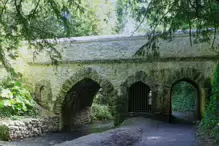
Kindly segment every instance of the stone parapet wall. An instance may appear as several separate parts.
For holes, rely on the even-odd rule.
[[[9,120],[1,121],[0,124],[0,140],[13,140],[31,137],[37,136],[43,133],[55,131],[58,131],[59,129],[59,118],[57,117],[49,117],[45,118],[31,118],[16,120]]]
[[[51,117],[42,118],[40,121],[41,121],[41,127],[42,133],[51,132],[55,131],[59,131],[59,117],[55,116]]]
[[[55,42],[55,47],[59,52],[62,56],[62,60],[59,62],[77,62],[105,60],[106,61],[112,60],[129,59],[131,60],[135,54],[144,44],[148,42],[146,37],[144,35],[130,36],[112,35],[114,36],[101,36],[79,37],[58,39],[57,41],[51,40],[50,42]],[[207,43],[201,43],[190,45],[190,38],[188,34],[182,35],[177,35],[171,43],[170,41],[160,40],[158,44],[159,48],[159,56],[162,60],[162,58],[185,58],[191,57],[189,58],[198,57],[216,57],[218,53],[216,53],[210,49],[210,45]],[[24,44],[19,50],[20,55],[27,63],[34,64],[42,64],[46,63],[50,64],[51,62],[50,58],[46,51],[45,52],[41,51],[39,55],[35,56],[33,55],[35,50],[26,49],[28,47]],[[218,37],[215,45],[217,45],[219,41]],[[152,52],[149,52],[152,56]],[[140,58],[135,56],[134,58]]]

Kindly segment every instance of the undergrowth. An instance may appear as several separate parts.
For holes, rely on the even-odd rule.
[[[112,117],[111,113],[110,113],[107,105],[103,105],[95,103],[93,103],[92,106],[92,120],[103,120],[112,119]]]
[[[193,86],[189,83],[183,81],[178,83],[173,87],[172,92],[172,110],[175,111],[185,112],[190,111],[194,111],[195,107],[195,103],[196,91]]]
[[[217,65],[217,66],[214,79],[213,81],[212,92],[212,96],[210,98],[209,104],[207,105],[207,109],[205,113],[204,117],[201,124],[200,125],[199,130],[202,135],[210,136],[213,140],[215,143],[219,143],[219,65]]]
[[[36,107],[35,108],[35,103],[30,93],[22,84],[19,80],[12,79],[8,77],[7,79],[3,80],[0,84],[0,118],[5,118],[17,116],[31,116],[33,117],[38,115],[38,111]]]

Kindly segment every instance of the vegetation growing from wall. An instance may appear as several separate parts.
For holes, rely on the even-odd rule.
[[[190,111],[194,111],[195,109],[195,105],[196,91],[193,86],[189,83],[183,81],[174,85],[174,87],[172,89],[172,110],[175,111],[185,112]]]
[[[207,109],[201,124],[200,126],[200,130],[201,134],[207,135],[213,138],[214,140],[214,142],[219,143],[219,65],[217,65],[216,71],[214,77],[212,91],[212,96],[211,96],[209,104],[207,105]]]
[[[35,103],[31,96],[29,91],[24,87],[20,81],[16,80],[12,80],[11,78],[8,78],[0,84],[0,117],[5,118],[3,117],[18,116],[36,116],[38,112],[38,111],[35,107]]]

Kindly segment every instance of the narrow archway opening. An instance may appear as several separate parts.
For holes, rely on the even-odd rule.
[[[93,102],[94,97],[100,88],[99,84],[91,79],[87,78],[85,78],[83,79],[72,87],[68,92],[63,103],[62,109],[63,127],[65,130],[69,130],[76,125],[79,125],[89,123],[91,120],[91,106]]]
[[[104,89],[100,87],[100,85],[96,82],[89,78],[85,78],[83,79],[77,83],[68,91],[62,106],[62,112],[63,130],[68,131],[72,131],[76,129],[77,128],[84,128],[96,130],[101,130],[110,128],[112,127],[106,126],[108,125],[103,123],[108,123],[108,122],[112,123],[112,116],[109,109],[108,103],[108,99],[107,94],[106,94]],[[95,127],[95,123],[97,126],[97,123],[101,123],[103,124],[102,129],[97,127]],[[93,126],[89,124],[93,124],[94,126]]]
[[[181,80],[173,84],[173,85],[171,89],[171,117],[170,122],[181,122],[192,123],[200,119],[200,96],[198,87],[195,83],[188,80]]]
[[[151,90],[149,86],[139,81],[133,84],[129,87],[128,98],[128,112],[131,113],[147,113],[151,112],[152,108],[152,94]]]

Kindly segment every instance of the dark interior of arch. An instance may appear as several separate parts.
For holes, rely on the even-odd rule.
[[[172,114],[171,122],[176,121],[181,121],[188,122],[192,123],[192,122],[200,119],[200,95],[198,87],[195,83],[189,80],[180,80],[173,85],[171,91],[171,116]]]
[[[76,115],[87,108],[90,108],[93,102],[93,99],[96,94],[100,88],[99,84],[91,79],[87,78],[84,78],[72,87],[68,92],[63,103],[62,110],[63,126],[64,130],[70,130],[70,129],[74,124],[76,116]]]
[[[129,87],[128,96],[128,112],[150,112],[151,110],[151,105],[149,103],[149,99],[150,87],[143,83],[139,81],[140,82],[137,82],[133,84]]]

